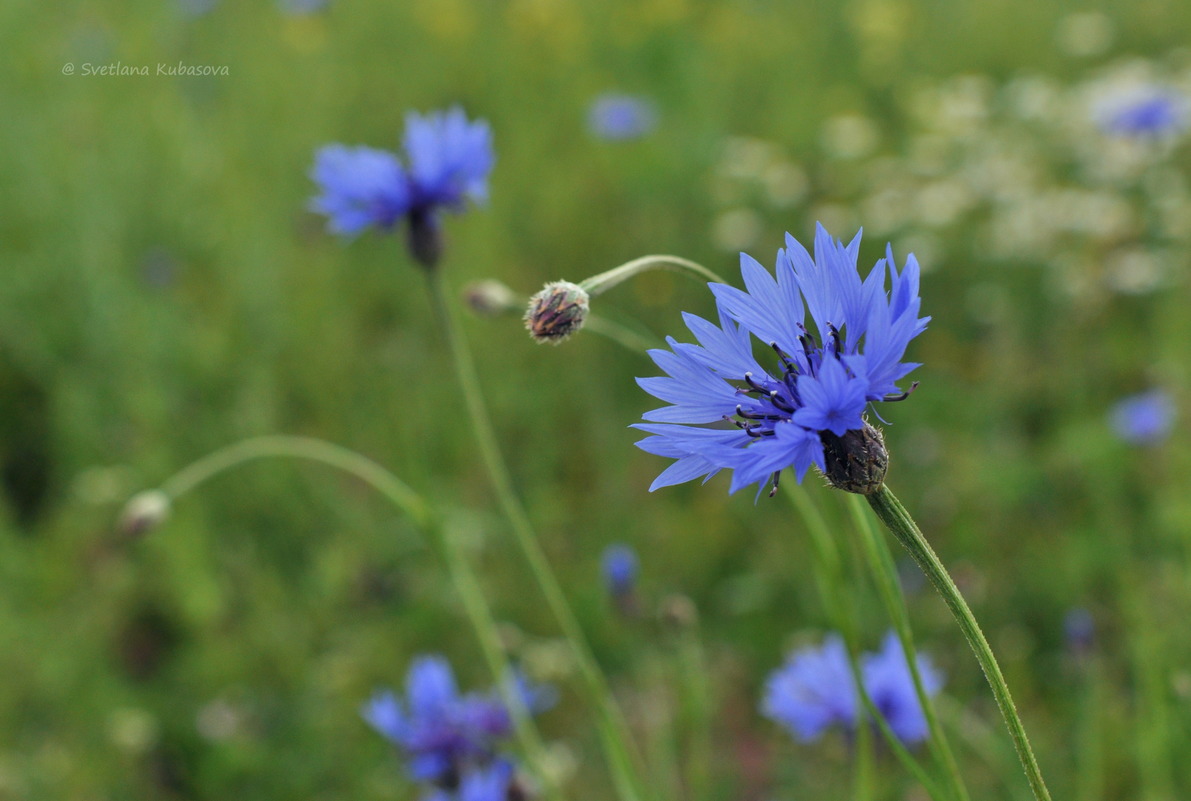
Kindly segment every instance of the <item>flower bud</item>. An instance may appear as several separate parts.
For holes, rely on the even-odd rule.
[[[494,317],[520,308],[524,300],[517,295],[514,291],[500,281],[488,279],[471,283],[463,288],[463,299],[470,310],[481,317]]]
[[[171,508],[170,498],[161,490],[148,490],[137,494],[127,502],[120,516],[119,529],[128,537],[135,538],[145,534],[167,519]]]
[[[825,453],[826,468],[824,475],[833,487],[849,492],[865,495],[870,495],[881,488],[888,466],[888,456],[880,430],[865,421],[862,428],[848,431],[841,437],[824,430],[821,435]]]
[[[579,330],[585,322],[589,309],[589,295],[583,288],[570,282],[561,281],[549,283],[531,298],[524,319],[526,327],[535,341],[558,344]]]

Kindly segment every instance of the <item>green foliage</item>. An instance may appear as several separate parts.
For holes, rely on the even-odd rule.
[[[1173,1],[1101,7],[1113,37],[1103,52],[1075,56],[1054,45],[1069,10],[1061,2],[941,3],[936,0],[858,0],[844,5],[762,2],[515,0],[509,2],[334,0],[325,13],[292,18],[269,3],[223,2],[207,15],[188,19],[171,1],[4,2],[0,18],[6,38],[0,140],[0,418],[0,799],[390,799],[416,795],[357,709],[375,686],[399,683],[413,654],[444,651],[469,686],[491,682],[445,572],[418,531],[360,484],[310,464],[254,462],[180,500],[168,524],[130,543],[113,526],[123,501],[207,452],[246,436],[282,432],[321,437],[375,458],[459,519],[514,658],[563,689],[561,702],[540,724],[575,760],[568,796],[613,798],[575,675],[489,492],[420,274],[392,236],[336,242],[305,209],[313,151],[330,141],[394,148],[405,111],[458,104],[492,123],[498,156],[488,208],[447,220],[449,284],[497,277],[525,296],[557,278],[577,281],[646,253],[676,253],[732,277],[741,219],[758,229],[749,251],[768,262],[786,230],[804,237],[821,216],[866,225],[874,163],[908,161],[919,129],[912,96],[963,74],[1000,86],[1020,75],[1046,74],[1065,87],[1126,55],[1146,56],[1174,76],[1190,12]],[[1117,397],[1161,385],[1187,406],[1187,237],[1156,222],[1144,179],[1101,189],[1140,207],[1138,222],[1111,242],[1064,233],[1043,252],[994,255],[987,208],[936,227],[912,221],[866,233],[861,262],[922,245],[924,310],[933,325],[911,348],[923,386],[889,413],[890,482],[955,575],[998,654],[1055,798],[1182,798],[1191,786],[1191,645],[1178,624],[1191,606],[1187,436],[1144,450],[1114,440],[1105,415]],[[585,331],[558,348],[539,347],[512,318],[465,322],[500,438],[549,556],[669,795],[674,798],[807,797],[846,791],[851,759],[842,740],[798,747],[756,713],[757,687],[794,641],[832,625],[815,591],[810,542],[787,503],[727,496],[725,480],[646,493],[663,460],[638,451],[628,425],[654,404],[631,380],[654,370],[647,358]],[[947,673],[943,714],[974,799],[1023,797],[1026,789],[976,664],[935,596],[910,590],[916,638]],[[679,310],[712,314],[711,298],[695,281],[663,273],[644,276],[597,299],[593,313],[682,340]],[[802,173],[806,190],[783,200],[723,178],[729,137],[757,139]],[[641,93],[659,104],[659,131],[636,142],[600,142],[585,129],[587,103],[608,89]],[[600,592],[598,557],[605,543],[631,541],[642,556],[644,621],[619,620]],[[694,599],[708,675],[692,679],[692,639],[651,620],[671,592]],[[1122,293],[1106,265],[1126,250],[1165,257],[1158,285]],[[875,149],[849,161],[823,135],[840,116],[870,120]],[[1067,186],[1094,186],[1059,140],[1036,132],[1046,168]],[[1082,605],[1098,620],[1096,647],[1077,658],[1063,644],[1063,614]],[[889,626],[873,586],[856,581],[851,596],[869,644]],[[909,797],[913,784],[896,761],[878,756],[878,798]],[[711,715],[711,764],[690,770],[668,764],[702,748],[691,731]],[[843,499],[812,485],[831,527],[853,542]],[[1187,147],[1162,156],[1153,181],[1186,182]],[[227,66],[226,76],[157,76],[157,64]],[[84,65],[148,66],[150,75],[92,75]]]

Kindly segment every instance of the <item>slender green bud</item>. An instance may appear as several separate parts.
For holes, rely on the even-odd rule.
[[[589,310],[589,296],[587,291],[575,284],[566,281],[550,282],[531,298],[523,320],[532,337],[540,343],[558,344],[582,328]]]
[[[134,538],[144,535],[168,518],[171,507],[170,498],[161,490],[148,490],[137,494],[127,502],[120,516],[119,528],[127,537]]]
[[[845,491],[863,495],[870,495],[881,489],[888,466],[888,456],[880,430],[865,421],[862,428],[848,431],[841,437],[826,431],[820,434],[824,445],[826,466],[824,474],[831,486]]]

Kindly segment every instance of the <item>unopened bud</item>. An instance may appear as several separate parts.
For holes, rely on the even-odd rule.
[[[120,531],[130,538],[135,538],[143,535],[167,519],[171,508],[170,498],[161,490],[148,490],[137,494],[127,502],[121,514],[119,524]]]
[[[663,599],[659,608],[659,617],[663,624],[677,630],[683,630],[691,628],[697,624],[699,618],[697,607],[691,598],[682,594],[672,594]]]
[[[525,324],[531,335],[538,342],[560,343],[579,330],[585,322],[589,309],[589,295],[583,288],[570,282],[560,281],[549,283],[532,297],[524,318]]]
[[[493,317],[520,309],[525,300],[503,283],[495,280],[485,280],[471,283],[463,288],[463,299],[470,310],[479,316]]]
[[[881,488],[888,466],[888,456],[880,430],[865,421],[861,429],[849,430],[841,438],[826,430],[820,434],[824,445],[826,468],[824,475],[833,487],[852,493],[870,495]]]

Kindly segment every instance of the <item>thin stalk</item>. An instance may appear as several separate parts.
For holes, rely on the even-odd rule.
[[[628,350],[638,354],[643,354],[649,349],[659,347],[662,343],[645,336],[618,322],[593,314],[589,314],[585,323],[585,330],[605,337],[615,342]]]
[[[581,629],[552,570],[514,487],[499,447],[482,395],[472,355],[460,330],[440,271],[432,270],[428,279],[435,312],[446,338],[465,405],[472,423],[476,444],[501,508],[509,522],[515,539],[552,613],[573,650],[590,701],[597,714],[597,724],[618,793],[624,801],[643,801],[652,795],[641,784],[642,766],[639,754],[630,748],[631,735],[627,722],[612,698],[610,689],[592,654]]]
[[[930,740],[931,748],[947,775],[955,797],[961,801],[968,801],[969,795],[945,731],[939,722],[934,703],[925,690],[920,671],[907,607],[899,588],[896,564],[885,540],[880,537],[863,511],[861,498],[856,494],[848,493],[850,511],[861,536],[863,550],[871,572],[886,609],[892,620],[910,670],[912,680],[919,703],[925,714],[931,736]]]
[[[321,440],[293,435],[271,435],[247,439],[218,450],[184,468],[161,484],[159,489],[171,503],[220,473],[250,461],[267,458],[299,458],[339,469],[365,482],[407,515],[439,546],[453,583],[463,602],[466,613],[479,641],[485,660],[512,715],[515,735],[545,785],[546,795],[555,801],[563,799],[555,777],[546,769],[545,750],[539,733],[514,685],[512,672],[500,644],[498,627],[485,600],[477,579],[453,535],[423,498],[389,470],[355,451]]]
[[[686,274],[695,279],[718,283],[727,283],[714,272],[691,260],[671,255],[647,255],[630,261],[580,282],[579,286],[591,296],[595,297],[638,274],[653,269],[665,269]]]
[[[1009,690],[995,657],[974,616],[946,569],[904,507],[885,485],[866,498],[881,521],[907,550],[940,595],[952,613],[976,656],[989,684],[1006,724],[1036,801],[1050,801],[1050,796]]]
[[[833,619],[833,623],[842,633],[848,650],[850,667],[863,705],[869,716],[873,719],[896,758],[923,787],[932,799],[940,799],[944,796],[938,786],[892,730],[867,693],[858,661],[858,634],[842,588],[843,581],[841,557],[826,522],[805,488],[798,484],[788,484],[787,496],[792,500],[809,533],[816,559],[816,577],[824,605]],[[856,796],[861,797],[864,786],[858,774]]]

